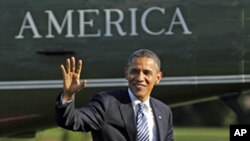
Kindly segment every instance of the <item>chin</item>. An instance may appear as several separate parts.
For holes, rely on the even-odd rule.
[[[140,93],[136,92],[134,93],[137,98],[142,98],[146,97],[146,94],[142,93],[138,92]]]

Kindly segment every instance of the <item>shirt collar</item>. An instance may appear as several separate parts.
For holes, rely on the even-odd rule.
[[[129,88],[128,89],[129,97],[130,97],[133,107],[136,107],[137,104],[142,103],[147,106],[145,107],[148,109],[150,107],[150,103],[148,98],[146,101],[142,102],[137,98],[136,98]]]

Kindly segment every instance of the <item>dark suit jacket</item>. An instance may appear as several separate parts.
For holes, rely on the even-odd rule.
[[[68,104],[64,105],[61,104],[60,95],[57,100],[56,105],[56,118],[58,125],[64,128],[77,131],[82,131],[86,132],[91,131],[92,133],[93,141],[136,141],[136,128],[135,117],[131,101],[127,89],[122,89],[109,92],[104,92],[96,94],[90,102],[86,105],[78,109],[75,108],[74,101]],[[166,105],[158,100],[154,98],[150,98],[150,103],[152,107],[155,119],[157,131],[157,141],[173,141],[173,135],[172,114],[170,108]]]

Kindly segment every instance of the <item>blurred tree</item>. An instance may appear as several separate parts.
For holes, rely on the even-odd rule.
[[[237,118],[233,111],[226,106],[222,101],[216,100],[215,101],[211,101],[200,103],[189,105],[177,107],[172,109],[173,111],[174,119],[174,125],[177,126],[225,126],[229,126],[229,124],[232,124],[237,122]]]

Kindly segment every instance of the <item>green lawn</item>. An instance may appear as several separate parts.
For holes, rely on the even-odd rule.
[[[177,127],[173,130],[175,131],[174,137],[175,135],[175,141],[229,141],[229,129],[227,128],[183,128]],[[77,132],[72,132],[64,130],[60,128],[54,128],[52,129],[47,130],[40,132],[38,132],[35,138],[31,139],[12,139],[0,138],[0,141],[91,141],[91,139],[90,134],[85,134]]]
[[[227,128],[175,128],[175,140],[178,141],[229,141],[229,129]]]

